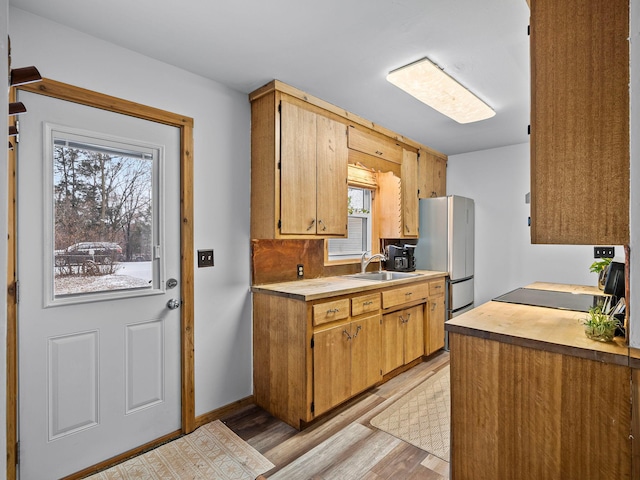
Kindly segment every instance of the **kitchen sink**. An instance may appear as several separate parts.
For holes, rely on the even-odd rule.
[[[370,272],[348,275],[348,277],[356,279],[376,281],[384,281],[395,280],[419,276],[421,274],[404,272],[388,271],[383,271],[381,272]]]

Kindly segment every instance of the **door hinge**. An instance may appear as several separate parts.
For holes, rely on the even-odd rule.
[[[278,220],[277,228],[280,229],[281,229],[281,219]]]
[[[310,411],[311,409],[311,413],[314,413],[315,408],[314,403],[313,401],[311,404]]]
[[[314,339],[312,336],[311,341],[310,345],[312,349],[313,347],[314,349],[315,341],[314,343]]]
[[[20,443],[18,440],[15,445],[15,463],[17,466],[20,462]]]
[[[8,294],[13,297],[14,301],[14,304],[18,304],[19,300],[19,285],[18,281],[16,281],[12,283],[14,284],[9,285],[8,288]]]
[[[279,102],[278,105],[278,113],[281,113],[281,102]]]

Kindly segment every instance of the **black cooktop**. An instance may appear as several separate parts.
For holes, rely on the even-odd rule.
[[[524,288],[519,288],[493,299],[493,301],[497,301],[509,303],[543,307],[584,312],[588,312],[590,308],[598,304],[603,304],[605,300],[605,296],[589,294],[577,294],[565,292]]]

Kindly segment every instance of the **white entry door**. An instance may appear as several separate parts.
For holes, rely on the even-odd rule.
[[[177,128],[28,92],[19,92],[19,100],[26,104],[29,112],[21,117],[17,164],[17,235],[18,275],[19,475],[22,480],[58,479],[181,429],[180,384],[180,252],[179,167],[180,136]]]

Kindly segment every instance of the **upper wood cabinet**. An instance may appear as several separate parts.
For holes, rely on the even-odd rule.
[[[347,170],[348,158],[346,125],[321,114],[310,108],[282,99],[274,92],[252,102],[252,195],[251,238],[299,238],[342,237],[347,235]]]
[[[375,208],[385,210],[395,217],[393,229],[382,225],[379,238],[416,238],[418,234],[418,190],[423,188],[423,167],[418,167],[417,151],[431,151],[427,147],[278,81],[274,81],[249,94],[252,115],[251,132],[251,239],[307,239],[345,237],[347,233],[348,164],[362,164],[373,171],[394,174],[402,185],[389,204]],[[438,170],[435,159],[430,165],[431,171],[428,177],[431,181],[444,182],[444,168]],[[429,190],[443,195],[445,190],[434,183]],[[446,157],[435,152],[434,158],[446,166]]]
[[[613,0],[605,2],[581,0],[531,0],[531,212],[531,243],[568,244],[626,245],[629,241],[629,0]]]
[[[417,237],[419,233],[418,190],[418,156],[416,152],[403,149],[403,156],[401,174],[403,183],[402,192],[403,213],[402,218],[402,231],[403,237]]]
[[[345,125],[282,100],[280,109],[281,135],[280,177],[281,223],[280,234],[285,235],[300,235],[345,236],[347,232],[347,164],[348,156]]]
[[[446,196],[446,172],[447,158],[435,154],[425,149],[420,149],[418,160],[418,182],[419,198],[428,198]]]
[[[367,132],[362,131],[350,126],[348,130],[348,148],[396,163],[401,163],[403,160],[403,147],[393,140],[387,137],[377,136]]]
[[[414,238],[419,236],[418,187],[418,171],[417,152],[403,149],[401,172],[401,177],[397,177],[391,172],[379,172],[378,177],[378,204],[377,202],[379,231],[380,238]]]

